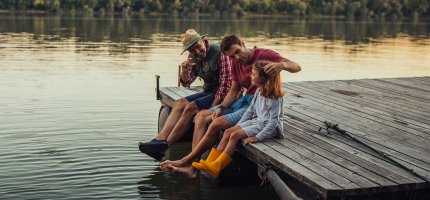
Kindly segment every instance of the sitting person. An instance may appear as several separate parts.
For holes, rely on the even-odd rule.
[[[199,162],[193,162],[192,166],[198,169],[206,172],[215,178],[219,176],[220,172],[233,160],[231,158],[235,150],[237,144],[239,140],[244,138],[244,144],[260,142],[267,138],[278,137],[284,137],[283,132],[282,115],[283,117],[283,98],[284,94],[281,81],[280,75],[278,72],[273,78],[264,72],[264,67],[271,62],[267,61],[257,61],[253,67],[251,77],[251,83],[258,87],[248,108],[236,126],[233,127],[226,130],[217,148],[212,148],[206,161],[202,160]]]

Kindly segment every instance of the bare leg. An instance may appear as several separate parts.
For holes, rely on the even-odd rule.
[[[183,112],[186,106],[189,102],[185,98],[181,98],[176,101],[171,112],[166,120],[166,122],[163,127],[162,129],[156,137],[156,139],[161,140],[166,140],[174,127],[177,123]]]
[[[196,116],[195,121],[195,127],[193,135],[192,145],[192,149],[194,149],[203,137],[206,132],[208,128],[208,124],[212,121],[212,119],[210,110],[204,110],[199,112]],[[164,171],[171,171],[175,173],[179,173],[184,175],[189,178],[192,179],[196,178],[198,174],[198,170],[196,169],[190,165],[182,167],[177,167],[170,164],[166,164],[168,165],[161,165],[160,168]],[[197,158],[192,161],[196,161],[200,159],[198,156]]]
[[[217,150],[223,152],[225,148],[230,139],[232,133],[239,129],[242,129],[237,125],[235,126],[230,128],[225,131],[224,132],[223,136],[220,142],[217,147]]]
[[[236,146],[239,140],[247,137],[244,130],[243,129],[239,129],[237,130],[231,134],[230,139],[224,151],[226,153],[231,156],[232,156],[236,148]]]
[[[195,127],[193,135],[192,148],[193,149],[195,148],[206,132],[207,128],[208,130],[208,125],[212,120],[211,115],[213,114],[208,110],[204,110],[197,113],[195,121]],[[160,166],[161,170],[165,171],[169,171],[173,170],[173,166],[169,165],[166,164],[174,161],[166,161],[161,163],[160,162]],[[197,170],[195,173],[197,174]],[[177,167],[179,166],[174,166]]]
[[[171,132],[168,136],[166,140],[168,145],[170,146],[179,140],[189,129],[191,125],[193,117],[197,114],[198,110],[197,105],[193,102],[192,102],[188,104],[187,105],[182,113],[182,114],[178,121]]]
[[[194,130],[192,142],[192,149],[194,149],[203,137],[206,132],[208,128],[208,124],[212,121],[212,116],[211,118],[212,112],[211,114],[210,110],[203,110],[197,114],[195,121],[195,125]]]
[[[161,163],[160,164],[162,169],[164,168],[163,165],[170,164],[177,167],[185,166],[191,164],[192,161],[198,157],[204,152],[210,148],[214,144],[218,134],[221,131],[229,127],[227,119],[223,116],[221,116],[214,120],[210,126],[209,127],[206,134],[204,135],[202,139],[194,149],[186,156],[179,160],[175,161],[170,161],[168,160]]]

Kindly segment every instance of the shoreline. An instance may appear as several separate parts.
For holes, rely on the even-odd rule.
[[[430,17],[407,17],[407,16],[392,18],[387,16],[382,18],[376,17],[349,17],[342,15],[338,15],[334,16],[330,15],[311,15],[299,16],[284,14],[277,13],[273,14],[261,14],[249,13],[241,15],[226,15],[222,16],[221,14],[204,14],[198,13],[186,14],[168,13],[159,13],[155,12],[149,13],[144,13],[132,11],[122,12],[115,12],[93,11],[90,12],[82,10],[72,10],[55,12],[51,12],[43,10],[14,10],[0,9],[0,14],[10,14],[29,15],[52,16],[74,16],[97,17],[107,18],[110,17],[171,17],[181,19],[186,19],[205,18],[210,17],[220,19],[231,18],[235,19],[258,18],[283,18],[303,20],[311,19],[338,20],[365,21],[390,21],[419,20],[430,21]]]

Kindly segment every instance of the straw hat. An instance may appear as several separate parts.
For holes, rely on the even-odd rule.
[[[196,42],[205,37],[206,35],[201,36],[193,29],[188,29],[185,33],[180,36],[180,39],[183,45],[183,50],[181,54],[181,55],[186,51],[187,51],[189,47],[190,47]]]

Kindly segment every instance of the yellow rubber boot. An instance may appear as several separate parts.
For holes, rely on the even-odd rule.
[[[201,158],[200,162],[193,162],[192,165],[194,167],[197,169],[202,170],[206,170],[205,164],[209,162],[212,162],[216,160],[222,152],[217,150],[216,148],[212,148],[206,160],[206,161],[202,159]]]
[[[205,171],[215,178],[219,176],[220,172],[231,163],[232,159],[231,158],[227,153],[223,152],[214,162],[210,162],[203,165],[206,167]]]
[[[212,162],[216,160],[222,153],[222,152],[217,150],[216,148],[212,148],[211,151],[208,156],[206,160],[207,161],[201,160],[199,161],[201,162]]]

